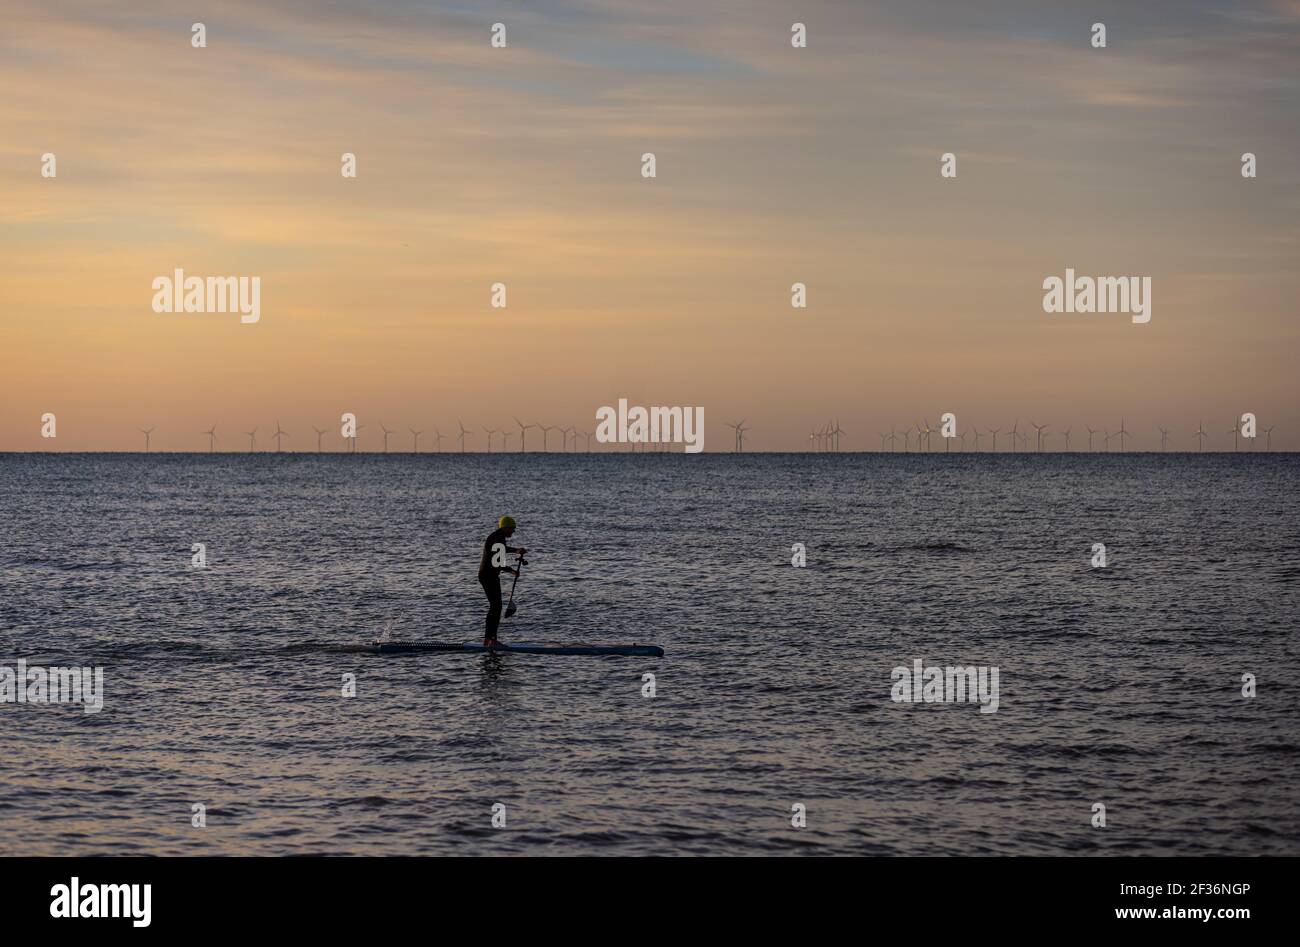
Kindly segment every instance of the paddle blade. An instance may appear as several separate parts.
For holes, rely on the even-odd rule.
[[[512,602],[511,602],[504,613],[504,617],[508,618],[514,615],[517,610],[517,606]]]

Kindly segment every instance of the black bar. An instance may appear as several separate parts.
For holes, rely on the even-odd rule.
[[[49,859],[0,858],[0,912],[7,933],[34,928],[83,936],[108,931],[134,936],[190,934],[285,933],[291,935],[394,932],[433,924],[448,937],[458,924],[487,925],[493,936],[505,930],[605,930],[611,936],[631,928],[676,937],[690,915],[737,932],[752,928],[760,934],[775,924],[818,930],[831,923],[868,936],[895,930],[923,938],[982,937],[1028,924],[1044,931],[1131,930],[1143,935],[1201,930],[1225,937],[1253,931],[1257,921],[1276,926],[1290,915],[1282,906],[1299,866],[1294,858],[648,858],[160,858]],[[81,885],[151,884],[149,926],[136,928],[131,918],[52,918],[53,887],[70,884],[74,875]],[[1244,910],[1248,916],[1198,918],[1161,915],[1165,910]],[[1155,910],[1155,917],[1119,917],[1119,910]]]

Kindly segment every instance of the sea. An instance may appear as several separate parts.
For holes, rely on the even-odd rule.
[[[541,454],[0,454],[0,666],[102,668],[102,709],[79,703],[0,702],[0,852],[36,855],[1300,855],[1300,515],[1300,455],[1277,453],[993,453]],[[661,645],[663,658],[374,653],[374,640],[480,641],[487,603],[475,577],[483,541],[503,513],[516,517],[528,558],[500,637],[509,642]],[[947,668],[980,668],[997,693],[956,692]]]

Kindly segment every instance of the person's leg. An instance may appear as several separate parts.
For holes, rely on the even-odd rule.
[[[499,578],[495,576],[481,578],[480,581],[489,602],[489,608],[486,619],[484,644],[489,644],[496,639],[502,612],[502,598]]]

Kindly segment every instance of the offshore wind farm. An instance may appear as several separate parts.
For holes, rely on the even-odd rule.
[[[729,440],[720,432],[710,442],[712,452],[809,453],[909,453],[922,454],[980,452],[981,438],[988,438],[983,451],[996,454],[999,435],[1008,439],[1001,453],[1184,452],[1205,452],[1207,439],[1211,449],[1236,453],[1272,452],[1275,423],[1263,428],[1248,413],[1216,441],[1199,420],[1196,429],[1180,440],[1173,429],[1154,423],[1144,443],[1129,429],[1125,418],[1113,430],[1082,425],[1088,434],[1087,447],[1071,448],[1073,424],[1056,433],[1055,445],[1050,424],[1027,423],[1034,431],[1033,448],[1017,417],[1008,427],[961,427],[954,422],[950,430],[931,427],[928,420],[878,431],[874,445],[869,436],[853,441],[838,420],[824,422],[806,434],[806,443],[797,435],[785,443],[746,445],[746,439],[754,429],[746,420],[723,423],[730,432]],[[569,426],[524,422],[513,416],[512,421],[518,429],[517,453],[529,453],[527,430],[539,430],[544,437],[540,449],[534,442],[533,453],[668,451],[681,448],[666,441],[641,444],[633,442],[602,443],[596,433]],[[441,453],[444,435],[434,426],[433,445],[421,451],[419,440],[425,431],[407,427],[411,438],[409,451],[390,450],[389,438],[399,433],[380,423],[378,440],[362,439],[360,424],[350,437],[313,424],[304,426],[316,435],[299,452]],[[138,429],[144,435],[143,450],[182,453],[201,451],[218,452],[215,425],[195,435],[181,433],[174,441],[163,435],[160,448],[152,445],[157,426]],[[509,428],[480,427],[485,436],[482,453],[509,453]],[[476,432],[457,418],[459,453],[476,453],[469,440]],[[286,453],[282,440],[293,436],[275,420],[273,453]],[[230,453],[257,453],[257,427],[243,433],[249,440],[247,449],[231,448]],[[559,430],[561,437],[558,449],[551,449],[548,433]],[[501,435],[497,451],[493,451],[493,436]],[[43,444],[41,452],[60,452]],[[937,433],[942,447],[936,447],[934,439]]]

